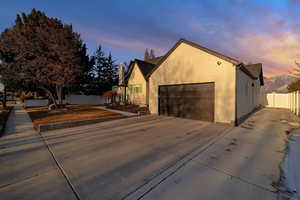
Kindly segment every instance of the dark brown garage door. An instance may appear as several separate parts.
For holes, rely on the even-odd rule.
[[[172,116],[185,118],[202,120],[207,121],[214,121],[214,83],[200,83],[198,84],[191,84],[173,85],[169,85],[159,86],[159,114],[162,115]]]

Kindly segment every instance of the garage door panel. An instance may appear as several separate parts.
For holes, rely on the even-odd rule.
[[[179,117],[194,119],[209,121],[214,121],[214,83],[201,83],[197,84],[172,85],[162,86],[159,87],[159,112],[161,115],[165,115]]]

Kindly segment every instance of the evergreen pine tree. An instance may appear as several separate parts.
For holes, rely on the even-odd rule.
[[[147,47],[144,54],[144,60],[148,60],[150,57],[150,55]]]
[[[111,53],[106,57],[103,51],[102,50],[101,46],[99,46],[96,52],[95,59],[95,66],[96,82],[97,86],[98,84],[99,92],[102,93],[108,91],[112,89],[112,86],[117,85],[118,77],[118,68],[113,59]]]
[[[19,14],[18,13],[15,21],[16,26],[21,26],[23,24],[22,21],[22,20]]]
[[[155,58],[155,54],[153,49],[150,50],[150,56],[149,54],[150,59],[154,59]]]
[[[109,73],[109,77],[108,86],[110,88],[118,83],[118,67],[115,63],[115,59],[114,61],[110,52],[109,55],[107,58],[107,65]]]
[[[104,85],[104,76],[103,71],[105,71],[104,68],[105,59],[104,52],[103,53],[102,48],[100,44],[95,53],[94,59],[95,63],[94,67],[95,79],[97,87],[98,88],[100,93],[101,93],[105,90],[101,89]]]

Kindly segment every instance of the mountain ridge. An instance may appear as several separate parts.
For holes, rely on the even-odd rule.
[[[283,75],[279,75],[270,77],[264,77],[264,85],[262,88],[265,93],[270,93],[274,92],[281,93],[286,93],[288,92],[287,87],[290,84],[300,78],[297,78],[296,76],[288,74],[281,74]]]

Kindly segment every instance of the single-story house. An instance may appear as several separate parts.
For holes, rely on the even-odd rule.
[[[239,61],[184,39],[180,39],[164,56],[156,59],[146,61],[136,60],[131,63],[127,76],[127,97],[130,102],[135,104],[148,106],[150,113],[155,114],[171,116],[217,122],[237,124],[258,107],[260,106],[260,88],[264,83],[263,76],[262,63],[247,65]]]
[[[134,104],[142,106],[148,106],[149,104],[149,83],[148,78],[149,73],[153,70],[156,65],[161,58],[162,57],[159,57],[154,59],[150,59],[146,61],[141,61],[143,60],[136,59],[130,63],[128,71],[125,77],[125,82],[127,87],[126,90],[126,97],[128,102]]]

